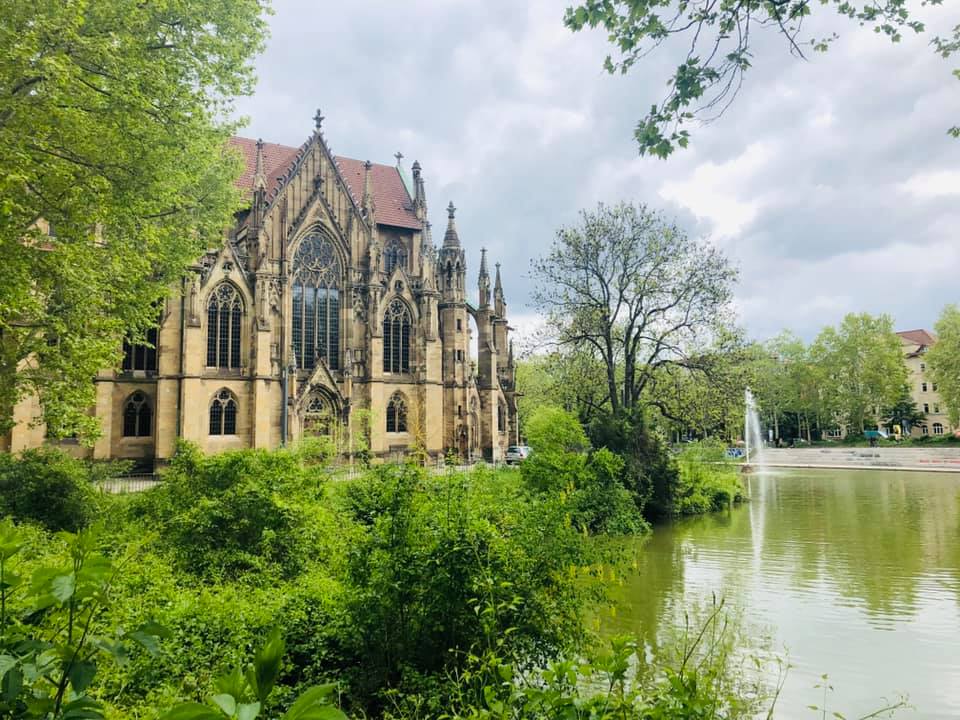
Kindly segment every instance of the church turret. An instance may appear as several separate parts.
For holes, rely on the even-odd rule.
[[[250,219],[250,234],[254,243],[257,242],[257,237],[263,221],[263,216],[266,206],[267,181],[264,166],[263,150],[264,146],[262,139],[258,139],[256,145],[255,166],[252,201]]]
[[[422,169],[419,161],[415,160],[412,166],[414,190],[413,196],[414,209],[418,217],[421,221],[425,220],[427,213],[427,209],[424,182],[422,175]]]
[[[496,266],[494,293],[494,309],[495,315],[499,318],[506,318],[506,305],[501,278],[501,264],[497,261]]]
[[[455,216],[456,208],[451,200],[447,208],[448,216],[448,223],[443,242],[443,247],[460,247],[460,242],[457,231],[455,221]]]
[[[464,302],[465,273],[466,265],[464,252],[460,244],[455,222],[455,207],[451,201],[448,207],[448,223],[442,246],[439,252],[439,268],[441,275],[441,289],[444,302]]]
[[[482,308],[489,306],[490,296],[490,280],[486,258],[486,248],[481,248],[481,258],[478,282],[479,288],[479,306]]]

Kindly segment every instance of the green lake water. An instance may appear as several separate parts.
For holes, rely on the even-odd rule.
[[[905,693],[914,709],[899,711],[897,718],[960,718],[960,474],[816,470],[774,471],[746,478],[752,501],[728,512],[657,526],[652,537],[632,550],[636,565],[613,590],[616,610],[601,617],[602,631],[653,637],[690,607],[709,601],[713,592],[740,610],[748,629],[767,632],[776,649],[786,649],[791,664],[776,718],[819,718],[806,706],[821,703],[821,691],[812,688],[826,672],[834,689],[828,706],[850,718],[882,706],[882,699]]]

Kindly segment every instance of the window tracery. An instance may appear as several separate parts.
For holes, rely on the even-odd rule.
[[[209,435],[235,435],[237,419],[237,402],[232,392],[226,389],[222,389],[216,393],[211,403],[209,411]]]
[[[238,369],[241,365],[241,326],[244,309],[242,297],[236,287],[225,281],[217,286],[210,295],[207,310],[207,367],[215,367],[225,369]]]
[[[406,373],[410,371],[410,338],[412,323],[412,318],[409,308],[401,299],[395,298],[389,305],[384,315],[383,326],[383,372],[398,373]]]
[[[407,409],[405,400],[400,393],[395,393],[391,398],[387,407],[386,432],[391,433],[407,432]]]
[[[141,391],[135,391],[127,400],[124,406],[123,423],[123,437],[151,437],[152,415],[152,410],[147,396]]]
[[[339,369],[340,321],[340,295],[342,279],[342,270],[339,256],[332,241],[324,235],[316,233],[308,236],[300,244],[294,256],[293,269],[293,322],[292,335],[294,350],[298,367],[308,369],[315,367],[317,358],[322,358],[331,370]]]

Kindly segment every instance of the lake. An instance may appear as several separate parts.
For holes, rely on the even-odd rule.
[[[604,633],[629,633],[650,637],[682,615],[683,609],[708,602],[713,592],[741,611],[749,630],[767,632],[777,648],[785,648],[791,665],[776,718],[819,718],[806,706],[822,702],[822,692],[813,688],[825,672],[834,688],[828,707],[852,718],[882,706],[883,699],[906,693],[914,710],[899,710],[897,718],[960,718],[960,474],[821,470],[773,471],[744,478],[752,501],[730,511],[658,526],[650,539],[632,549],[637,566],[613,589],[615,613],[603,613],[602,625]]]

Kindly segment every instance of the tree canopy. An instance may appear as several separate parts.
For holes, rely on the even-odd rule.
[[[950,424],[956,427],[960,426],[960,309],[955,305],[948,305],[935,325],[935,331],[938,337],[937,341],[927,352],[927,358],[932,374],[933,380],[937,385],[937,389],[947,408]]]
[[[600,204],[594,212],[584,211],[578,224],[560,230],[548,253],[533,262],[534,300],[548,319],[552,334],[548,341],[556,347],[585,354],[601,366],[605,394],[600,404],[613,412],[630,411],[644,403],[644,392],[654,381],[657,373],[670,366],[696,368],[703,356],[699,349],[721,336],[733,321],[732,292],[738,273],[721,251],[706,241],[692,239],[660,215],[644,207],[623,203],[613,206]]]
[[[753,49],[758,32],[779,32],[792,54],[803,58],[808,51],[825,52],[836,35],[824,38],[804,38],[803,22],[815,12],[823,13],[831,8],[841,16],[870,27],[894,42],[900,41],[905,32],[920,33],[926,29],[907,0],[880,0],[860,3],[847,0],[775,0],[584,0],[566,11],[565,24],[573,31],[597,27],[604,28],[618,55],[608,55],[603,65],[607,71],[624,73],[664,43],[674,43],[682,58],[669,81],[666,96],[638,122],[634,133],[641,155],[650,154],[663,158],[689,143],[690,133],[685,127],[696,120],[707,121],[717,118],[737,96],[745,72],[755,63]],[[946,37],[933,37],[932,44],[936,52],[946,59],[960,49],[960,24]],[[923,5],[941,5],[943,0],[926,0]],[[950,134],[960,137],[960,126],[949,129]]]
[[[175,2],[40,0],[6,5],[0,19],[0,142],[4,150],[4,171],[0,177],[0,251],[5,263],[0,279],[0,434],[11,427],[13,406],[27,392],[40,398],[49,435],[96,434],[96,420],[87,413],[94,400],[93,376],[101,369],[117,365],[124,335],[136,339],[157,322],[157,304],[207,245],[217,243],[239,199],[232,185],[240,161],[224,152],[225,140],[234,130],[232,98],[253,91],[252,59],[264,44],[266,0],[183,0]]]

